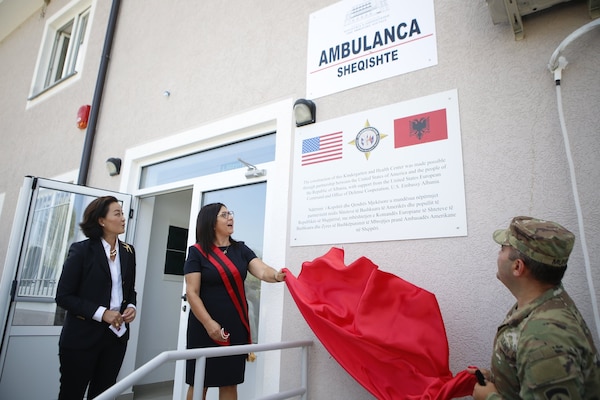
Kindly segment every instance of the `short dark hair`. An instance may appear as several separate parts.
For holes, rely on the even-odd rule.
[[[99,197],[92,201],[85,209],[82,222],[80,224],[80,228],[85,236],[91,239],[97,239],[101,238],[103,234],[103,230],[98,221],[99,219],[107,216],[111,204],[115,202],[120,202],[113,196],[102,196],[104,197]]]
[[[560,284],[567,268],[567,265],[560,267],[545,264],[534,260],[513,247],[509,245],[510,252],[508,258],[512,261],[519,259],[521,259],[536,280],[541,281],[539,282],[555,285]]]
[[[211,203],[203,206],[198,214],[196,224],[196,241],[206,254],[212,253],[212,247],[214,243],[216,235],[215,234],[215,228],[217,220],[217,215],[221,208],[222,207],[227,207],[222,203],[218,202],[216,203]],[[234,245],[236,242],[231,236],[230,239],[231,244]]]

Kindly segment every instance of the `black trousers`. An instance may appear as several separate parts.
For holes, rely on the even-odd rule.
[[[126,341],[120,340],[117,336],[107,329],[100,343],[90,349],[71,349],[59,346],[60,374],[61,372],[59,400],[80,400],[84,398],[86,388],[88,388],[88,399],[93,399],[115,383],[123,361],[127,345]]]

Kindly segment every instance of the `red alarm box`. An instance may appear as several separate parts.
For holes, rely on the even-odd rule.
[[[79,108],[77,116],[77,126],[79,129],[83,129],[87,128],[89,116],[91,108],[91,106],[89,105],[84,105]]]

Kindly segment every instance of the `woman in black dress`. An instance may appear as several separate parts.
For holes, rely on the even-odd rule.
[[[190,247],[184,267],[187,299],[191,308],[189,315],[187,333],[187,348],[197,348],[251,344],[246,298],[243,282],[248,272],[265,282],[282,282],[285,278],[285,273],[276,270],[264,263],[244,242],[236,241],[231,237],[234,223],[233,214],[223,203],[214,203],[203,206],[198,215],[196,226],[196,244]],[[246,354],[215,358],[208,358],[206,362],[203,399],[206,399],[207,387],[219,387],[219,400],[237,400],[237,385],[244,381]],[[186,364],[186,382],[189,386],[186,399],[191,400],[193,395],[195,366],[195,360],[188,360]]]

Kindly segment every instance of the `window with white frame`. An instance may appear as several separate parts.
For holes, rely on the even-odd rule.
[[[31,93],[32,97],[38,96],[46,90],[79,73],[82,66],[86,47],[91,10],[91,0],[74,1],[47,21],[38,59],[38,63]]]

